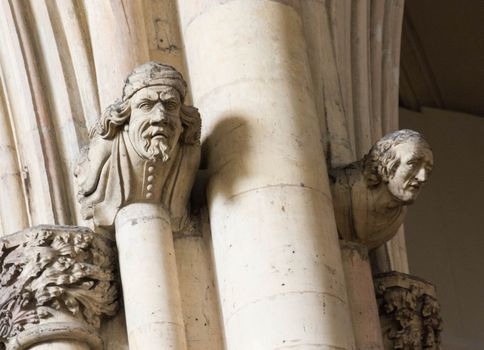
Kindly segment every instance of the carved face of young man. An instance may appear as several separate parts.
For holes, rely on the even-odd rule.
[[[146,87],[136,92],[131,99],[131,113],[128,130],[129,137],[137,154],[144,159],[151,160],[158,160],[167,161],[172,152],[175,148],[183,129],[180,117],[181,98],[177,90],[172,87],[164,85]]]
[[[433,157],[432,152],[424,142],[413,140],[409,140],[395,146],[396,157],[399,161],[397,168],[390,177],[387,184],[390,194],[398,200],[406,204],[412,203],[417,197],[423,185],[427,182],[433,167]]]

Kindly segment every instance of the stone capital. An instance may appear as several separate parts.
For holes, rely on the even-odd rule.
[[[96,331],[104,316],[113,316],[118,310],[118,292],[115,274],[115,253],[113,243],[85,228],[70,226],[56,226],[44,225],[31,228],[0,238],[0,341],[4,349],[25,349],[37,343],[59,339],[79,340],[90,345],[92,349],[102,349],[102,342]]]
[[[428,282],[417,277],[394,271],[375,276],[374,281],[385,349],[419,350],[424,349],[437,350],[441,349],[441,341],[440,334],[442,330],[442,320],[440,316],[440,306],[436,296],[435,287]]]

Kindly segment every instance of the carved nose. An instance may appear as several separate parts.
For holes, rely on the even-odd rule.
[[[156,106],[154,109],[153,113],[150,120],[151,124],[158,124],[164,122],[166,122],[167,117],[166,119],[165,113],[162,106]]]
[[[420,168],[415,176],[415,178],[418,182],[423,183],[427,182],[428,176],[427,172],[424,167]]]

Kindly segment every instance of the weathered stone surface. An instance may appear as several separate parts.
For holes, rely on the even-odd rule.
[[[414,202],[423,186],[427,182],[433,167],[433,155],[430,147],[421,134],[411,130],[404,129],[387,135],[377,142],[363,159],[343,167],[330,170],[331,185],[338,231],[341,239],[357,242],[366,246],[370,249],[376,248],[393,237],[404,220],[406,210],[406,206]]]
[[[436,350],[441,349],[440,333],[442,332],[442,320],[440,316],[440,306],[436,296],[435,287],[428,282],[417,277],[397,272],[391,272],[375,276],[375,286],[385,349],[419,350],[424,349]]]
[[[113,246],[111,242],[86,228],[67,226],[42,225],[28,229],[3,237],[0,241],[0,341],[9,347],[55,339],[61,335],[72,334],[74,340],[77,333],[82,341],[93,337],[92,343],[99,342],[95,333],[103,316],[111,316],[116,313],[118,306],[118,294],[114,270],[115,258]]]

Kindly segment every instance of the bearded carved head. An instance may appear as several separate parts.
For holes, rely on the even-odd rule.
[[[121,131],[126,130],[135,151],[142,159],[167,161],[179,143],[188,144],[195,144],[199,142],[200,136],[200,117],[196,108],[184,104],[186,92],[186,83],[180,73],[170,66],[155,62],[149,62],[136,68],[127,78],[124,86],[122,99],[117,101],[109,106],[91,131],[91,138],[97,135],[104,139],[111,140]]]
[[[81,207],[81,213],[84,219],[94,219],[95,226],[111,229],[119,209],[128,204],[138,202],[153,202],[162,204],[170,213],[174,229],[181,227],[188,217],[188,200],[198,167],[200,158],[200,138],[201,120],[197,109],[184,103],[187,85],[180,73],[170,66],[155,62],[149,62],[134,69],[125,82],[121,99],[108,106],[91,131],[89,145],[82,150],[75,172],[78,197]]]

